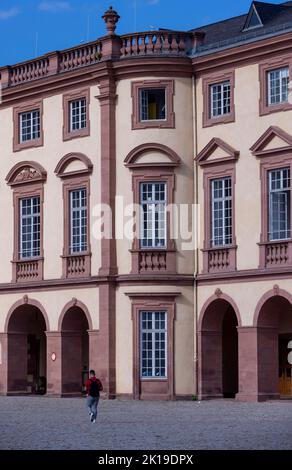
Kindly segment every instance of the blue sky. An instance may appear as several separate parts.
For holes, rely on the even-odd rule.
[[[242,14],[248,11],[251,0],[187,0],[181,1],[173,0],[34,0],[0,0],[0,66],[12,64],[41,55],[47,52],[73,46],[104,35],[105,30],[103,22],[100,17],[111,3],[121,16],[117,31],[121,34],[136,30],[141,31],[161,27],[177,29],[188,29]],[[269,0],[274,3],[281,3],[282,0]]]

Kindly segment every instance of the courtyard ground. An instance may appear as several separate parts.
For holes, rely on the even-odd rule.
[[[241,403],[230,400],[198,402],[165,402],[113,401],[100,401],[97,423],[91,425],[86,411],[84,399],[58,399],[42,397],[0,397],[0,449],[39,450],[151,450],[239,449],[292,449],[292,401],[283,401],[260,403]]]

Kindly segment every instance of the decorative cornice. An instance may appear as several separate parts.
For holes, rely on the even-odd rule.
[[[236,150],[231,146],[225,142],[221,139],[216,137],[211,139],[211,140],[200,152],[195,159],[200,166],[214,165],[219,163],[223,163],[237,160],[240,154],[240,152]],[[217,149],[218,147],[226,153],[226,157],[209,160],[209,158]]]
[[[253,155],[258,157],[271,156],[286,153],[292,151],[292,136],[279,127],[277,126],[270,126],[255,143],[250,149]],[[277,137],[287,144],[282,147],[271,149],[265,149],[265,147],[275,138],[273,137]]]

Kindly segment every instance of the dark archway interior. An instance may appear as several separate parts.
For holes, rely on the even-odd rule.
[[[43,315],[37,307],[30,305],[24,305],[19,307],[15,310],[10,318],[8,326],[8,392],[25,393],[46,393],[46,325]]]
[[[288,361],[288,355],[289,353],[288,344],[292,339],[292,307],[289,301],[283,297],[279,296],[274,296],[265,302],[260,311],[257,324],[258,330],[258,364],[259,386],[259,393],[270,395],[272,398],[280,395],[288,397],[292,395],[291,366]]]
[[[201,349],[200,353],[201,359],[201,396],[207,398],[214,398],[218,397],[233,398],[238,391],[238,337],[237,328],[238,324],[237,317],[233,308],[226,300],[218,299],[211,303],[206,310],[203,319],[200,336],[201,338]]]
[[[62,394],[78,394],[82,392],[82,390],[89,366],[89,339],[88,335],[89,325],[86,316],[81,308],[77,307],[71,307],[66,313],[63,319],[61,327],[62,335]]]

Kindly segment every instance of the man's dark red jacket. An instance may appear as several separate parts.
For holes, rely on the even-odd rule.
[[[96,381],[98,382],[99,390],[100,391],[104,390],[103,389],[102,383],[101,382],[98,378],[94,376],[95,377],[92,377],[86,381],[86,391],[88,395],[90,390],[91,381]]]

